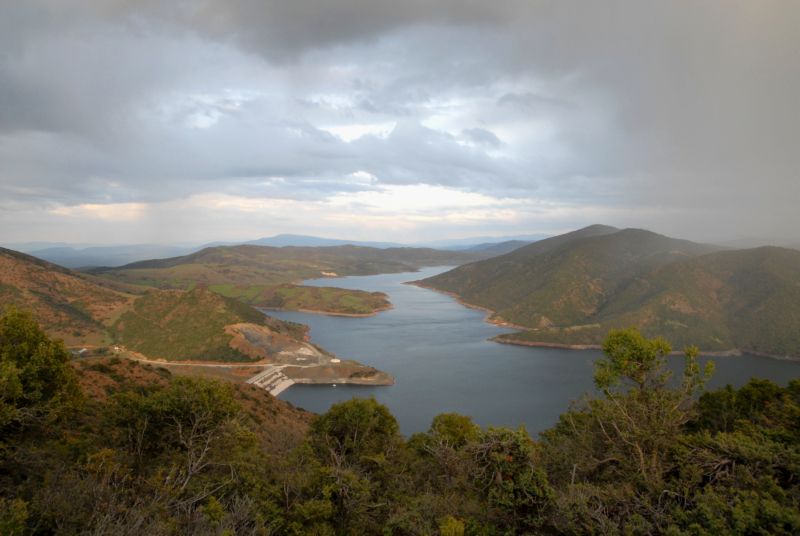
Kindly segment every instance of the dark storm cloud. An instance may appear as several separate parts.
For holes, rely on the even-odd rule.
[[[733,235],[752,225],[760,235],[800,226],[798,165],[800,112],[800,4],[776,1],[707,1],[703,2],[609,1],[603,2],[418,0],[382,2],[364,0],[224,1],[41,0],[2,3],[0,12],[0,192],[6,201],[39,205],[171,200],[202,192],[310,200],[389,185],[433,184],[504,197],[531,198],[619,210],[621,224],[627,207],[650,210],[650,219],[637,224],[689,235],[703,220],[705,232]]]
[[[521,0],[486,2],[482,0],[407,0],[400,2],[377,2],[373,0],[326,0],[282,1],[244,0],[224,1],[199,0],[179,3],[151,3],[149,14],[222,39],[235,39],[258,53],[277,59],[294,56],[307,50],[360,41],[370,41],[385,33],[412,25],[440,25],[444,26],[497,25],[512,19],[518,11],[529,11],[530,2]],[[119,2],[108,14],[134,16],[142,13],[141,2]]]

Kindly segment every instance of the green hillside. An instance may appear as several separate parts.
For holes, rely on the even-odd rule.
[[[494,321],[506,321],[529,329],[525,331],[498,337],[500,341],[536,344],[597,345],[609,329],[636,326],[649,336],[663,335],[676,347],[694,343],[707,351],[741,350],[778,355],[800,356],[800,251],[771,247],[748,250],[719,251],[714,247],[673,239],[645,231],[629,229],[596,236],[561,235],[557,243],[535,244],[504,256],[467,265],[423,281],[421,285],[453,293],[468,303],[492,309]]]
[[[523,326],[542,327],[583,324],[592,319],[605,304],[606,299],[643,271],[651,267],[711,251],[712,247],[674,239],[646,231],[633,229],[619,231],[603,226],[593,226],[582,230],[538,242],[502,256],[467,265],[422,281],[423,285],[455,293],[467,302],[496,311],[496,316],[506,321]]]
[[[318,288],[293,285],[297,280],[352,275],[368,275],[414,271],[423,266],[463,264],[490,255],[482,252],[453,252],[422,248],[393,248],[383,249],[355,246],[315,247],[274,247],[250,245],[207,248],[187,256],[138,262],[114,269],[94,269],[93,273],[115,282],[166,289],[192,290],[197,285],[207,286],[214,291],[254,306],[275,307],[297,310],[309,310],[338,314],[371,314],[386,309],[389,305],[385,298],[364,291],[329,288],[321,292]]]
[[[305,286],[286,284],[275,286],[263,286],[257,285],[242,287],[226,284],[209,286],[210,290],[231,298],[257,306],[287,310],[297,310],[323,312],[328,314],[351,315],[369,315],[390,308],[391,305],[386,294],[379,292],[372,292],[332,287]]]
[[[0,314],[9,304],[30,311],[49,335],[62,339],[70,346],[85,346],[93,350],[119,344],[148,358],[221,360],[240,361],[253,359],[244,353],[229,346],[235,335],[227,332],[225,327],[236,324],[253,324],[284,338],[286,343],[305,340],[305,327],[266,317],[259,311],[247,305],[200,288],[191,291],[151,290],[143,293],[141,287],[131,287],[66,269],[18,252],[0,248]]]
[[[367,275],[415,271],[424,266],[463,264],[483,257],[475,253],[441,251],[427,248],[393,248],[383,249],[353,246],[319,247],[277,247],[241,245],[208,248],[186,256],[138,262],[114,269],[100,269],[93,271],[104,277],[118,281],[161,288],[190,288],[197,284],[228,284],[240,286],[261,285],[275,285],[294,282],[298,280],[330,276]]]
[[[137,300],[131,309],[125,312],[111,328],[115,340],[129,348],[151,357],[172,360],[246,361],[252,359],[229,345],[233,337],[225,331],[226,326],[241,323],[263,324],[265,319],[262,313],[235,300],[223,297],[205,289],[196,289],[192,291],[157,291],[149,292]]]

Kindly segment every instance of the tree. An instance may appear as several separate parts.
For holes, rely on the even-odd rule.
[[[475,482],[493,513],[492,517],[496,524],[502,528],[506,534],[527,534],[535,532],[544,524],[552,492],[543,469],[533,466],[533,443],[524,428],[513,430],[502,428],[489,428],[471,448],[473,456]]]
[[[432,422],[429,433],[437,442],[444,443],[455,449],[460,449],[470,442],[477,440],[480,434],[480,427],[475,424],[470,417],[461,415],[454,413],[444,413],[435,417]]]
[[[318,484],[323,499],[332,505],[332,522],[338,533],[372,533],[385,523],[392,502],[390,496],[396,493],[398,487],[398,456],[404,447],[397,422],[388,409],[373,398],[365,399],[354,399],[336,404],[312,422],[309,433],[309,443],[322,465],[319,475]]]
[[[360,463],[364,458],[386,454],[398,440],[399,427],[396,420],[385,406],[377,402],[374,398],[364,399],[354,399],[333,405],[325,414],[315,419],[311,426],[310,435],[311,444],[320,455],[335,457],[341,457],[352,463]]]
[[[604,397],[587,400],[583,406],[562,416],[557,426],[543,434],[542,450],[551,480],[563,490],[559,500],[559,522],[561,530],[585,530],[591,526],[609,526],[615,529],[647,532],[662,530],[670,519],[664,498],[675,494],[668,477],[680,466],[673,455],[688,422],[694,414],[694,399],[713,370],[709,363],[702,372],[697,362],[697,349],[691,346],[685,350],[685,364],[681,382],[670,384],[671,374],[665,363],[672,347],[662,339],[646,339],[635,329],[611,331],[603,345],[604,357],[595,363],[595,382]]]
[[[75,374],[70,364],[70,355],[61,341],[53,341],[41,330],[30,313],[21,311],[12,306],[0,318],[0,432],[5,433],[37,423],[42,424],[63,415],[74,408],[81,398]]]
[[[595,364],[595,383],[604,393],[606,399],[590,402],[591,411],[605,445],[604,455],[618,467],[623,468],[633,463],[640,482],[646,486],[659,486],[665,470],[665,457],[670,446],[692,415],[693,400],[713,371],[713,364],[708,364],[702,373],[697,363],[698,348],[689,346],[685,351],[685,363],[682,381],[678,388],[672,389],[668,386],[671,374],[666,365],[666,357],[671,351],[670,345],[662,338],[646,339],[634,328],[611,331],[603,344],[604,357]]]

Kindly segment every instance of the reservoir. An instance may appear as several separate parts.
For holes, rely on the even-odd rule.
[[[309,325],[311,340],[344,359],[353,359],[387,372],[395,377],[396,385],[385,387],[355,386],[293,385],[279,397],[309,411],[323,413],[334,403],[356,397],[373,397],[388,406],[397,419],[404,434],[427,430],[433,417],[444,412],[455,412],[470,416],[481,426],[524,426],[532,436],[556,423],[559,415],[567,410],[571,402],[594,392],[592,377],[594,360],[602,356],[601,352],[525,347],[494,343],[486,339],[509,330],[484,322],[485,313],[462,306],[449,296],[403,283],[432,276],[448,269],[436,266],[419,272],[305,281],[306,285],[333,286],[387,293],[394,308],[372,317],[356,318],[279,311],[267,311],[272,316]],[[713,357],[716,367],[709,389],[727,384],[742,385],[753,376],[769,379],[784,385],[792,378],[800,377],[800,363],[748,355],[737,357]],[[682,357],[670,357],[670,364],[677,369],[682,363]]]

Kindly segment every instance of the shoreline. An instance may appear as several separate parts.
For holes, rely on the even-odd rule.
[[[354,318],[363,318],[377,316],[379,313],[394,309],[393,303],[377,309],[369,313],[350,313],[334,312],[312,309],[293,309],[277,307],[254,306],[261,310],[281,312],[298,312],[308,314],[313,314],[326,316],[330,316]]]
[[[390,386],[395,384],[394,377],[381,371],[371,377],[331,376],[310,376],[302,374],[297,375],[297,369],[308,369],[323,368],[324,364],[317,367],[311,367],[287,365],[271,365],[265,367],[260,371],[246,380],[245,383],[261,388],[276,397],[294,385],[300,384],[323,385],[342,385],[349,384],[371,386]]]
[[[446,295],[454,299],[458,303],[463,306],[470,309],[482,311],[486,314],[484,322],[501,327],[523,331],[527,331],[531,329],[499,318],[491,318],[496,312],[488,308],[466,302],[456,293],[439,289],[423,284],[419,281],[411,281],[403,283]]]
[[[551,348],[571,350],[599,350],[603,347],[598,344],[576,344],[554,343],[542,341],[529,341],[517,339],[503,339],[496,336],[489,339],[490,341],[502,344],[521,346]],[[740,357],[744,354],[783,361],[800,362],[800,357],[782,355],[736,348],[726,350],[706,351],[699,349],[699,356],[704,357]],[[667,355],[680,356],[684,355],[683,351],[674,350]]]
[[[483,321],[493,325],[530,332],[531,328],[496,319],[490,318],[497,312],[485,307],[468,303],[455,293],[435,288],[424,284],[420,281],[411,281],[404,283],[447,295],[451,297],[460,304],[468,308],[483,311],[487,314]],[[487,340],[497,343],[520,346],[574,350],[599,350],[603,347],[599,344],[575,344],[557,343],[542,341],[531,341],[515,339],[503,339],[499,334]],[[800,356],[781,355],[751,350],[733,348],[728,350],[714,351],[704,351],[700,349],[699,356],[714,357],[738,357],[744,354],[783,361],[800,362]],[[668,355],[683,355],[683,351],[673,351]]]
[[[292,378],[294,384],[313,385],[351,385],[374,386],[390,386],[395,385],[394,377],[387,374],[388,378],[379,380],[373,380],[362,378],[326,378],[322,379],[314,378]]]

